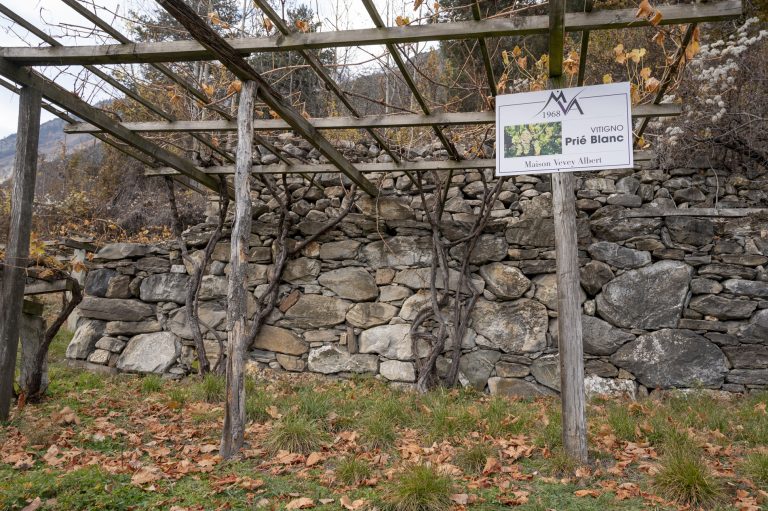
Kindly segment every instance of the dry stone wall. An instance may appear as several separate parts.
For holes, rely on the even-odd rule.
[[[737,392],[768,388],[768,217],[760,212],[739,216],[738,209],[765,207],[765,181],[694,166],[690,168],[605,171],[578,176],[577,197],[586,380],[589,392],[643,394],[654,389],[700,387]],[[404,175],[379,176],[381,187],[393,193],[377,200],[362,198],[358,209],[287,265],[279,304],[248,353],[250,367],[336,375],[369,374],[408,386],[416,379],[414,356],[424,356],[428,347],[411,341],[409,324],[429,299],[430,236],[420,199]],[[557,313],[552,206],[548,176],[519,176],[506,182],[486,230],[471,257],[473,284],[483,291],[461,346],[461,383],[494,393],[533,396],[558,392]],[[191,372],[195,357],[184,301],[189,275],[172,243],[164,245],[114,244],[99,250],[87,279],[78,328],[66,355],[88,367],[180,377]],[[199,314],[205,329],[215,329],[225,335],[229,244],[221,241],[203,280]],[[257,191],[248,277],[249,291],[257,297],[266,287],[275,223],[268,196]],[[309,236],[338,212],[343,191],[337,175],[320,178],[324,191],[313,189],[292,209],[300,220],[293,239]],[[454,176],[444,219],[447,235],[457,237],[466,232],[479,207],[484,188],[478,171]],[[191,247],[202,248],[213,225],[203,223],[184,234]],[[380,158],[375,146],[348,147],[362,159]],[[213,333],[206,333],[206,346],[215,361],[219,349]],[[438,371],[448,370],[450,351],[438,360]],[[437,287],[456,286],[454,273]],[[458,247],[451,252],[453,265],[463,255]],[[292,191],[298,195],[302,185],[297,181]],[[723,213],[712,216],[715,205]]]

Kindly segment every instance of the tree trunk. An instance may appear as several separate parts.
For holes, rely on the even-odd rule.
[[[0,422],[8,419],[12,396],[25,282],[25,272],[28,260],[31,229],[32,206],[34,198],[39,134],[41,97],[40,93],[28,87],[22,87],[19,96],[19,108],[16,153],[13,176],[13,186],[9,238],[3,267],[2,288],[0,292],[0,359]]]
[[[253,111],[255,88],[254,82],[248,81],[242,85],[238,115],[238,143],[236,157],[236,169],[234,178],[235,196],[235,221],[231,236],[231,267],[228,290],[228,337],[226,369],[226,400],[224,426],[222,436],[220,453],[223,458],[231,458],[241,449],[244,442],[245,414],[244,361],[247,335],[247,298],[246,276],[251,226],[250,172],[252,163]]]

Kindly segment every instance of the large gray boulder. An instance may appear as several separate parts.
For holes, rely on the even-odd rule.
[[[684,306],[693,269],[685,263],[674,261],[663,261],[635,270],[631,270],[617,277],[603,287],[603,292],[596,297],[597,310],[600,316],[615,326],[626,328],[655,329],[676,326]]]
[[[622,346],[636,337],[630,333],[626,332],[614,327],[607,322],[593,316],[582,315],[583,343],[585,353],[596,355],[611,355]]]
[[[262,325],[258,335],[254,341],[250,348],[276,352],[289,355],[299,356],[309,351],[308,345],[295,334],[289,330],[269,325]]]
[[[150,334],[142,334],[131,338],[117,361],[117,369],[125,372],[154,373],[162,374],[175,364],[181,352],[181,343],[178,337],[170,332],[159,332]]]
[[[477,350],[461,356],[459,363],[459,369],[474,388],[481,391],[485,389],[489,377],[494,369],[495,365],[500,359],[501,353],[494,350]]]
[[[376,373],[378,369],[378,356],[374,355],[357,354],[351,355],[346,351],[334,345],[325,345],[310,351],[308,357],[308,367],[310,371],[325,374],[330,374],[343,372],[360,373]]]
[[[603,213],[600,211],[596,212],[590,219],[590,227],[595,237],[601,239],[614,242],[624,241],[630,238],[652,234],[660,228],[663,221],[659,218],[632,218],[622,217],[620,209],[619,214],[612,212]]]
[[[283,318],[280,322],[281,326],[300,328],[319,328],[332,326],[344,322],[346,314],[352,304],[350,302],[333,297],[329,297],[320,295],[313,295],[303,294],[291,308],[287,310]]]
[[[554,247],[554,223],[552,218],[526,218],[512,225],[505,233],[506,240],[509,244],[522,246],[545,247]]]
[[[549,388],[559,392],[561,387],[559,357],[558,355],[545,355],[535,360],[530,367],[530,372],[537,382]]]
[[[534,398],[544,396],[552,396],[557,394],[548,388],[522,379],[512,378],[493,377],[488,380],[489,391],[492,395],[496,395],[525,398]]]
[[[679,217],[671,216],[664,219],[671,238],[674,242],[690,245],[698,246],[705,245],[712,242],[714,234],[714,224],[711,220],[706,218],[686,217],[681,216]]]
[[[119,274],[114,269],[96,269],[91,271],[87,274],[84,286],[84,291],[86,295],[98,297],[106,297],[109,286],[111,280]]]
[[[549,273],[538,276],[534,278],[535,292],[534,297],[552,311],[558,311],[557,276],[553,273]],[[579,303],[582,304],[586,301],[586,294],[582,288],[579,288]]]
[[[768,282],[760,281],[755,281],[739,279],[729,279],[722,284],[726,290],[734,295],[754,297],[757,298],[768,298]]]
[[[66,357],[72,359],[84,359],[95,349],[95,345],[103,335],[106,324],[102,321],[86,319],[81,321],[75,333],[66,350]]]
[[[471,314],[474,329],[489,343],[488,347],[508,353],[534,352],[543,350],[546,346],[546,334],[548,326],[548,317],[546,308],[541,304],[533,300],[521,299],[513,302],[492,302],[485,300],[479,300]],[[478,337],[478,344],[482,343]]]
[[[749,318],[757,307],[757,303],[749,300],[731,299],[716,295],[701,295],[692,299],[690,303],[690,308],[702,314],[724,320]]]
[[[395,360],[385,360],[380,363],[379,368],[379,374],[384,378],[391,381],[412,382],[416,382],[416,373],[414,364],[411,362],[406,362]]]
[[[486,289],[492,293],[498,298],[505,300],[515,299],[521,297],[529,288],[531,284],[530,280],[521,272],[519,268],[504,263],[494,262],[481,267],[479,273],[486,283]]]
[[[319,260],[310,258],[303,257],[297,259],[288,261],[283,272],[282,279],[293,284],[309,284],[314,282],[321,270],[321,264]]]
[[[357,255],[361,242],[353,240],[344,240],[340,241],[324,243],[320,246],[319,258],[325,260],[336,260],[355,259]]]
[[[387,323],[397,314],[398,308],[388,303],[368,302],[355,304],[347,313],[346,318],[347,322],[356,327],[366,329]]]
[[[430,289],[431,285],[431,268],[413,268],[399,271],[394,279],[394,283],[406,286],[412,289]],[[449,268],[449,289],[454,290],[458,287],[461,275],[459,271]],[[485,280],[474,275],[470,276],[472,284],[476,290],[482,292],[485,287]],[[438,270],[435,285],[437,289],[445,289],[445,284],[443,280],[442,272]],[[470,292],[469,287],[465,281],[462,288],[465,292]]]
[[[114,243],[103,246],[95,255],[95,259],[100,260],[118,260],[128,258],[142,257],[152,252],[150,245],[135,243]]]
[[[385,240],[374,241],[365,246],[362,251],[364,259],[371,268],[385,268],[401,266],[428,266],[431,262],[431,240],[427,237],[403,236],[396,236]]]
[[[326,272],[320,275],[318,279],[319,284],[323,285],[331,290],[339,296],[357,302],[375,300],[378,295],[378,289],[374,279],[369,272],[362,268],[358,267],[347,267]]]
[[[153,306],[138,300],[122,299],[111,299],[85,296],[78,307],[81,317],[95,319],[100,319],[110,321],[139,321],[150,318],[154,318],[155,314],[155,310]]]
[[[610,359],[613,364],[628,371],[636,377],[639,382],[649,388],[698,387],[717,388],[722,385],[727,369],[727,361],[724,355],[714,343],[690,330],[674,329],[663,329],[639,337],[620,348]]]
[[[180,304],[184,304],[186,300],[187,289],[189,281],[189,276],[177,273],[166,273],[162,274],[154,274],[147,277],[142,281],[140,288],[140,296],[142,301],[149,302],[174,302]]]
[[[472,264],[478,265],[493,261],[502,261],[507,255],[508,244],[504,238],[493,234],[484,234],[479,237],[475,247],[470,254],[469,261]],[[463,259],[466,251],[466,245],[462,244],[455,247],[450,250],[450,255],[457,259]]]
[[[586,292],[593,296],[597,294],[602,290],[602,286],[614,278],[615,275],[609,265],[600,261],[590,261],[580,269],[580,281],[581,285]]]
[[[389,359],[403,360],[405,361],[413,359],[413,355],[412,342],[410,334],[410,325],[406,324],[398,324],[394,325],[385,325],[379,326],[363,331],[360,335],[358,342],[358,348],[361,353],[375,353]]]
[[[631,249],[612,242],[604,241],[600,241],[589,246],[588,251],[592,258],[616,267],[626,269],[636,269],[651,263],[651,256],[650,252]]]

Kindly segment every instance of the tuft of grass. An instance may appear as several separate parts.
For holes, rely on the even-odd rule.
[[[141,379],[141,392],[145,394],[149,394],[154,393],[161,391],[163,387],[163,383],[160,375],[154,374],[148,374]]]
[[[365,418],[362,424],[362,438],[366,445],[374,449],[383,449],[393,445],[397,437],[395,427],[391,420],[387,417],[374,414]]]
[[[180,408],[184,406],[188,399],[188,395],[186,390],[180,386],[176,386],[170,390],[167,395],[169,404],[172,404],[174,408]]]
[[[744,472],[751,477],[753,481],[762,485],[768,486],[768,453],[753,453],[746,457],[743,464]]]
[[[472,409],[470,404],[462,400],[463,395],[455,396],[449,392],[439,388],[427,395],[424,404],[428,411],[420,419],[420,426],[426,432],[428,441],[431,442],[464,436],[477,429],[478,418],[472,414]]]
[[[547,472],[552,476],[556,476],[573,475],[576,470],[579,466],[579,463],[569,456],[561,446],[559,446],[550,451],[549,456],[544,459],[542,469]]]
[[[195,393],[198,398],[199,399],[209,403],[218,403],[223,401],[225,393],[226,382],[224,376],[208,373],[195,385]]]
[[[301,414],[296,413],[292,413],[281,418],[274,426],[266,443],[269,449],[273,452],[284,450],[295,453],[308,454],[319,449],[326,438],[322,429],[318,426],[317,422]]]
[[[493,396],[481,412],[481,419],[485,421],[488,434],[495,437],[503,436],[507,434],[516,435],[521,434],[529,430],[533,420],[533,415],[530,403],[512,401],[500,396]]]
[[[345,485],[357,485],[370,478],[372,472],[370,464],[367,461],[358,459],[353,456],[349,456],[340,460],[335,469],[335,475],[338,481]]]
[[[535,436],[534,441],[535,445],[542,447],[547,447],[552,450],[562,446],[562,414],[560,410],[556,408],[549,409],[548,417],[549,421],[543,428],[538,428],[538,435]]]
[[[654,476],[654,485],[660,494],[671,500],[694,507],[710,507],[717,503],[722,496],[723,490],[719,482],[711,472],[705,463],[701,453],[691,448],[690,444],[683,443],[676,446],[669,445],[666,449],[661,461],[660,471]]]
[[[332,403],[328,394],[324,392],[320,392],[314,388],[303,388],[297,392],[297,399],[298,411],[309,418],[315,421],[325,421],[329,414],[332,408]]]
[[[452,507],[451,496],[453,492],[453,484],[451,478],[439,473],[432,466],[422,465],[414,465],[397,476],[385,490],[382,507],[389,511],[443,511]]]
[[[616,437],[621,440],[628,441],[634,441],[636,438],[636,433],[638,426],[638,419],[630,410],[626,403],[617,403],[608,407],[607,414],[607,422],[611,427]]]
[[[267,409],[272,403],[272,402],[267,393],[260,389],[249,392],[246,389],[246,399],[245,408],[246,418],[248,422],[264,422],[270,419]]]
[[[472,474],[476,474],[481,472],[485,466],[487,459],[492,456],[493,450],[488,444],[479,443],[466,448],[458,453],[456,457],[456,463],[465,473]]]

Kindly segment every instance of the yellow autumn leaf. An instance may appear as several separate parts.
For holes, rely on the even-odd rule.
[[[660,25],[659,24],[663,18],[663,17],[662,13],[658,10],[657,9],[651,17],[650,16],[649,22],[654,26]]]
[[[614,83],[613,82],[612,75],[607,73],[603,75],[602,80],[604,84]]]
[[[227,94],[228,95],[241,92],[242,87],[242,82],[238,80],[234,80],[229,84],[226,95]]]
[[[309,25],[307,21],[301,20],[296,20],[295,25],[298,30],[305,33],[309,31]]]
[[[527,69],[527,56],[525,56],[517,59],[517,63],[520,68],[524,70]]]
[[[645,82],[645,90],[649,92],[653,92],[657,91],[660,85],[660,81],[653,77],[649,77]]]
[[[646,80],[651,76],[651,72],[652,72],[650,67],[645,67],[643,68],[642,68],[639,74],[642,79]]]
[[[665,39],[665,33],[661,31],[660,31],[656,33],[652,39],[653,42],[663,47]]]
[[[520,47],[516,45],[513,49],[512,52],[515,57],[519,57],[522,55],[522,51]]]
[[[263,22],[263,26],[267,33],[271,32],[273,28],[273,24],[271,20],[268,18],[264,18]]]
[[[414,11],[418,10],[418,9],[422,4],[424,0],[415,0],[414,3]]]
[[[506,50],[503,50],[501,54],[502,60],[505,66],[509,66],[509,59],[508,54]]]
[[[650,16],[653,12],[653,8],[648,0],[642,0],[639,5],[634,17],[646,17]]]
[[[214,94],[215,90],[213,86],[209,84],[203,84],[202,86],[203,90],[208,96],[212,96]]]
[[[411,20],[407,17],[399,16],[397,16],[395,20],[397,26],[404,26],[409,24]]]
[[[613,49],[615,61],[620,64],[624,64],[626,61],[627,55],[624,51],[624,47],[621,43],[614,47]]]

